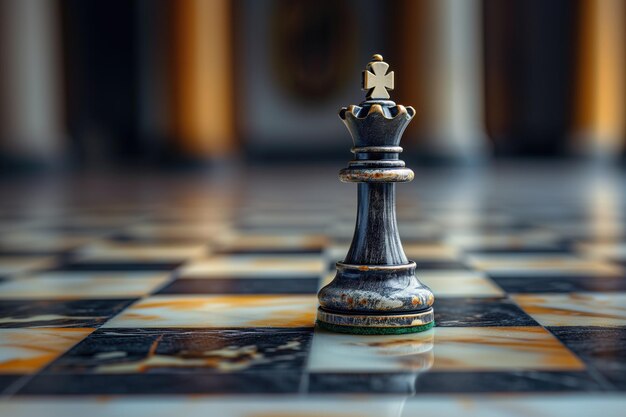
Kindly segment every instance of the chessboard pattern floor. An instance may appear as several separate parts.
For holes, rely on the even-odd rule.
[[[11,415],[115,414],[121,410],[133,410],[134,415],[171,415],[184,406],[189,413],[222,410],[220,415],[271,415],[278,410],[292,416],[309,409],[331,415],[386,415],[381,410],[432,410],[458,411],[471,402],[477,416],[485,404],[524,406],[524,412],[556,410],[575,412],[604,409],[606,414],[623,409],[626,386],[626,227],[623,173],[611,175],[567,169],[484,172],[422,173],[412,185],[399,186],[398,216],[405,252],[418,265],[419,278],[434,291],[436,329],[415,335],[361,336],[328,333],[314,328],[318,289],[333,279],[334,263],[345,255],[353,232],[356,191],[334,181],[332,167],[322,180],[311,174],[288,178],[274,170],[228,179],[216,175],[200,178],[83,179],[68,183],[4,185],[0,224],[0,409]]]

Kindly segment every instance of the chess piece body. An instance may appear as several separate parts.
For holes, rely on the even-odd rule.
[[[357,106],[353,105],[340,110],[339,115],[352,136],[354,159],[339,175],[341,182],[358,182],[358,207],[355,231],[351,246],[344,261],[337,263],[337,274],[331,283],[320,290],[319,295],[318,325],[329,330],[361,334],[400,334],[426,330],[434,325],[433,308],[434,297],[430,289],[421,283],[415,275],[416,264],[408,259],[403,250],[398,231],[396,216],[395,195],[396,183],[412,181],[414,174],[399,157],[403,149],[399,146],[402,133],[416,112],[413,108],[399,105],[389,99],[386,90],[393,88],[393,73],[381,73],[380,68],[373,74],[368,70],[383,63],[385,72],[388,66],[379,55],[374,55],[374,61],[369,64],[363,78],[364,89],[368,90],[367,100]],[[379,89],[384,86],[384,95]]]

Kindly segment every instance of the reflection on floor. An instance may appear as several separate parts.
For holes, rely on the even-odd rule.
[[[393,336],[351,336],[315,330],[316,291],[333,277],[334,265],[346,252],[354,226],[355,190],[335,180],[335,167],[303,168],[286,177],[279,168],[184,176],[147,175],[69,178],[3,183],[0,190],[0,260],[0,412],[6,416],[57,415],[220,415],[253,416],[322,415],[331,416],[494,415],[619,415],[626,406],[626,254],[626,194],[624,173],[598,172],[583,166],[438,169],[418,171],[414,183],[399,186],[398,217],[406,253],[417,262],[421,280],[434,290],[437,327],[425,333]]]

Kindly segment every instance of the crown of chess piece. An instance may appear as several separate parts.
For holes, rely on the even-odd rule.
[[[434,324],[433,302],[434,297],[430,289],[421,283],[415,275],[416,263],[408,260],[402,247],[396,220],[395,187],[397,182],[410,182],[415,174],[398,158],[403,149],[399,146],[402,133],[415,114],[413,107],[405,107],[390,100],[389,90],[394,89],[394,72],[388,72],[389,66],[378,53],[367,66],[362,78],[362,89],[367,91],[366,100],[358,105],[351,105],[340,110],[339,115],[352,136],[354,159],[338,174],[341,182],[358,182],[358,205],[355,231],[351,245],[345,260],[336,264],[337,272],[332,282],[320,290],[318,297],[320,305],[317,317],[317,325],[321,328],[333,331],[358,334],[397,334],[418,332],[430,329]]]

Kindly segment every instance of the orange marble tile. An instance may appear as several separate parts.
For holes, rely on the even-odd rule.
[[[105,327],[196,327],[219,328],[272,327],[313,327],[315,319],[317,306],[317,299],[315,295],[307,296],[285,295],[229,295],[217,296],[154,296],[141,300],[105,324]]]
[[[584,365],[552,335],[541,327],[437,327],[430,331],[406,335],[380,336],[366,336],[348,335],[317,331],[312,344],[309,368],[310,372],[387,372],[413,370],[418,371],[429,369],[441,371],[570,370],[584,370]]]
[[[626,293],[570,293],[568,294],[519,294],[511,296],[521,308],[538,322],[545,326],[626,326]]]
[[[38,328],[36,329],[0,329],[0,374],[28,374],[36,372],[48,364],[90,334],[95,329],[87,328]]]

